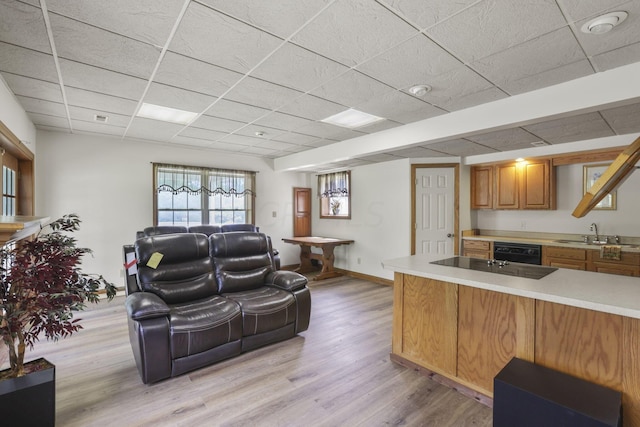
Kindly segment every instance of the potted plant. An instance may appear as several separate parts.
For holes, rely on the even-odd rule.
[[[99,300],[99,289],[103,286],[110,301],[115,295],[117,288],[99,275],[85,274],[79,267],[83,256],[92,252],[89,248],[76,247],[76,239],[66,234],[79,230],[80,218],[70,213],[42,227],[33,238],[0,248],[0,336],[4,345],[5,360],[9,360],[10,368],[0,372],[0,405],[3,419],[13,421],[12,425],[52,425],[55,421],[55,396],[36,395],[34,403],[28,401],[30,392],[55,392],[54,367],[43,359],[24,364],[25,349],[32,347],[42,333],[48,339],[57,340],[68,336],[82,328],[73,315],[75,311],[84,309],[86,301],[96,304]],[[43,417],[36,421],[17,417],[28,417],[33,415]]]

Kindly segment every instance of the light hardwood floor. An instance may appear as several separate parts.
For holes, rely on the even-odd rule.
[[[292,339],[266,347],[182,376],[151,385],[142,384],[137,373],[129,343],[123,297],[93,305],[79,315],[84,329],[71,337],[57,342],[40,342],[27,358],[45,357],[56,365],[57,389],[57,426],[375,426],[398,425],[425,426],[491,426],[492,420],[491,409],[411,370],[392,363],[389,358],[391,347],[392,288],[363,280],[343,277],[311,284],[312,298],[312,316],[309,330]]]

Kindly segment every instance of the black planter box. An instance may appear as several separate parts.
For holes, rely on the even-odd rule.
[[[43,362],[50,366],[45,369],[30,373],[22,377],[0,380],[0,403],[2,424],[25,427],[55,426],[55,366],[43,359],[38,359],[25,365]]]
[[[494,392],[493,423],[494,427],[552,427],[556,426],[569,427],[622,427],[622,397],[620,392],[538,365],[514,357],[498,374],[494,379]]]

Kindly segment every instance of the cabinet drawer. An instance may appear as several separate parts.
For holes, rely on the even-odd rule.
[[[491,247],[491,245],[489,241],[470,240],[463,240],[463,243],[464,249],[468,249],[476,251],[490,251]]]
[[[564,247],[548,246],[544,246],[543,249],[544,256],[554,258],[560,258],[572,260],[585,261],[587,260],[587,251],[584,249],[568,248]]]
[[[590,250],[590,261],[595,262],[610,264],[615,265],[623,265],[640,266],[640,253],[628,252],[621,252],[620,260],[604,259],[600,257],[600,250]]]

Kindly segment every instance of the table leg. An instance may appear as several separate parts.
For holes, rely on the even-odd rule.
[[[322,269],[320,273],[313,280],[321,280],[329,278],[338,277],[342,275],[342,274],[334,270],[334,245],[322,245]]]
[[[311,272],[317,269],[312,265],[311,260],[311,250],[310,246],[300,245],[300,264],[296,271],[300,273],[306,273]]]

